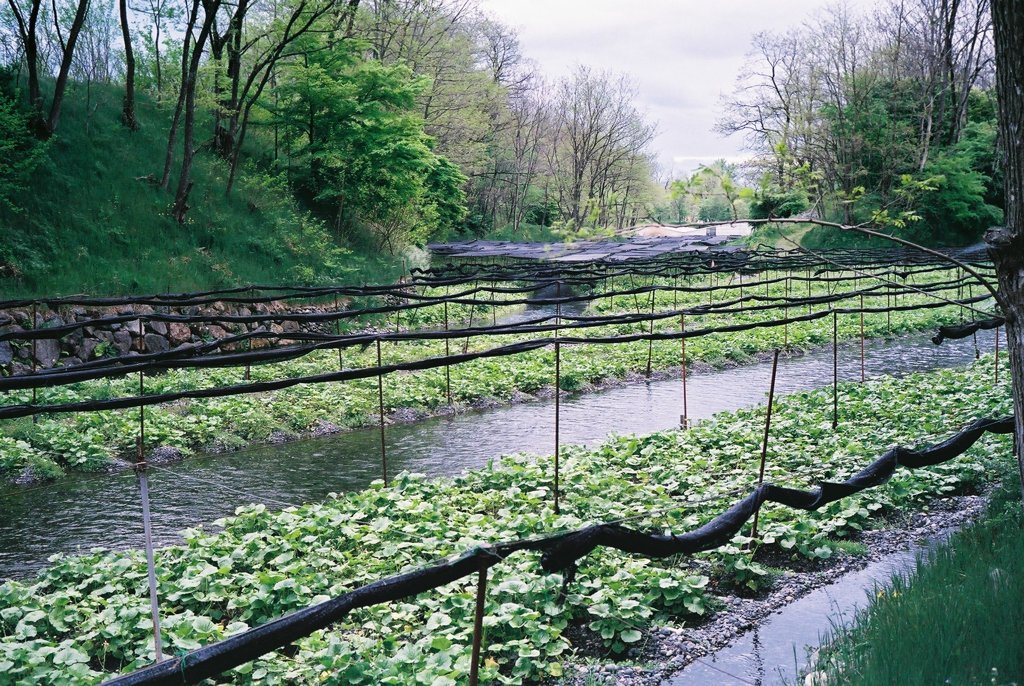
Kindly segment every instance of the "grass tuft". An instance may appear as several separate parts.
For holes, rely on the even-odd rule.
[[[953,536],[950,541],[919,560],[914,574],[895,576],[889,589],[878,590],[872,603],[851,627],[826,649],[827,665],[819,665],[828,675],[827,684],[924,686],[929,685],[1018,684],[1024,682],[1024,535],[1024,514],[1016,481],[1011,478],[994,499],[988,517]]]

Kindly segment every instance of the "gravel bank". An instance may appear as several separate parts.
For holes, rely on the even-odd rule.
[[[856,540],[868,549],[865,555],[852,555],[840,552],[828,559],[814,564],[799,562],[799,571],[794,568],[783,573],[768,591],[752,598],[729,595],[716,596],[723,608],[703,622],[692,627],[661,627],[650,629],[626,661],[616,663],[605,656],[599,640],[583,638],[578,662],[566,664],[566,676],[559,683],[571,686],[602,684],[630,686],[648,686],[659,684],[697,659],[721,649],[783,607],[817,588],[840,580],[843,575],[860,569],[891,554],[909,549],[915,543],[962,527],[983,513],[987,500],[984,496],[970,495],[933,501],[926,510],[909,512],[890,522],[888,528],[863,532]]]

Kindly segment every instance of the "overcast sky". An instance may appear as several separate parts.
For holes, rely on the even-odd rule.
[[[730,92],[756,32],[764,30],[782,30],[798,25],[828,3],[822,0],[481,0],[482,7],[494,17],[517,29],[524,55],[535,62],[546,77],[559,78],[578,64],[631,73],[639,86],[638,107],[658,124],[660,134],[653,145],[663,168],[686,174],[698,165],[722,157],[734,159],[744,156],[741,137],[723,138],[712,130],[719,113],[719,97]],[[850,0],[851,6],[868,5],[870,0]]]

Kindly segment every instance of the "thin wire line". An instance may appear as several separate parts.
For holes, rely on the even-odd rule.
[[[914,291],[922,295],[959,307],[965,308],[989,318],[995,315],[990,312],[986,312],[969,305],[942,297],[934,293],[925,291],[907,283],[900,284],[882,277],[835,261],[811,250],[801,246],[784,235],[782,239],[791,244],[797,249],[841,268],[845,271],[850,271],[856,274],[877,280],[889,285]]]

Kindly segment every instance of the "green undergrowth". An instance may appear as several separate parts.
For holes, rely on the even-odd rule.
[[[995,496],[985,519],[952,536],[951,540],[920,558],[912,575],[894,575],[890,586],[876,591],[868,607],[858,615],[852,628],[842,629],[825,650],[818,664],[830,685],[870,685],[897,684],[908,686],[943,684],[965,686],[985,684],[1004,685],[1024,683],[1024,537],[1020,536],[1024,527],[1019,480],[1014,474]]]
[[[574,529],[590,523],[630,518],[629,525],[643,530],[683,532],[707,522],[756,484],[765,407],[718,414],[690,430],[612,438],[596,448],[566,447],[562,455],[562,513],[552,512],[552,457],[507,456],[457,478],[432,480],[403,473],[388,487],[377,481],[368,489],[277,512],[260,505],[247,506],[214,527],[187,530],[184,543],[157,551],[156,561],[165,654],[177,655],[392,574],[418,567],[485,543]],[[770,574],[740,547],[749,540],[739,536],[721,551],[655,561],[600,548],[583,560],[564,604],[558,603],[562,577],[542,573],[537,553],[517,553],[492,569],[487,592],[482,682],[527,683],[560,676],[575,650],[568,636],[572,625],[601,641],[607,657],[640,643],[651,626],[693,621],[715,605],[711,588],[742,587],[753,593],[770,583]],[[96,551],[78,557],[52,557],[50,567],[30,581],[0,584],[0,684],[93,684],[115,672],[136,669],[153,659],[145,569],[142,553]],[[968,368],[841,385],[839,431],[832,431],[829,391],[795,393],[777,402],[766,479],[804,489],[821,480],[844,480],[894,444],[923,445],[943,439],[974,418],[1006,414],[1012,405],[1007,380],[993,388],[990,357]],[[475,576],[393,604],[357,610],[332,627],[295,642],[294,649],[265,656],[223,675],[218,684],[464,684],[469,667]],[[808,514],[769,504],[762,513],[758,548],[772,552],[773,565],[827,558],[849,538],[885,514],[924,503],[937,496],[976,489],[1010,460],[1007,438],[987,435],[961,458],[927,469],[900,472],[887,484]]]
[[[169,213],[181,158],[180,150],[171,177],[172,191],[160,190],[151,178],[160,178],[174,102],[158,105],[149,95],[138,93],[136,105],[141,128],[132,133],[120,123],[122,90],[110,85],[73,83],[63,106],[60,129],[51,141],[46,161],[32,175],[24,192],[13,200],[21,211],[14,212],[0,204],[0,297],[51,296],[79,293],[113,294],[200,290],[252,283],[320,283],[344,280],[378,283],[394,280],[401,272],[399,261],[359,251],[299,206],[283,180],[244,163],[233,195],[224,196],[228,167],[199,140],[186,225],[178,225]],[[199,136],[212,129],[208,116],[200,115],[196,128]]]
[[[375,378],[341,383],[305,384],[270,393],[186,401],[150,407],[145,410],[147,447],[168,446],[188,452],[210,448],[235,448],[268,440],[271,434],[302,435],[324,420],[342,429],[365,427],[377,421],[377,387]],[[11,480],[30,468],[35,477],[56,478],[68,471],[93,471],[105,468],[114,458],[134,452],[138,428],[138,410],[83,413],[0,422],[0,478]],[[554,386],[554,360],[552,346],[510,356],[480,359],[450,368],[452,401],[463,408],[481,400],[504,402]],[[652,370],[678,369],[681,344],[672,340],[604,345],[564,345],[561,354],[561,389],[578,392],[600,382],[645,372],[650,358]],[[832,318],[826,317],[815,321],[693,338],[686,343],[687,361],[717,367],[750,362],[757,354],[784,347],[796,352],[832,343]],[[384,387],[385,409],[433,413],[448,403],[445,368],[385,376]],[[959,307],[866,315],[863,328],[867,337],[896,336],[960,321]],[[243,368],[208,370],[177,370],[145,378],[147,395],[244,383]],[[120,397],[138,393],[137,377],[89,382],[38,392],[39,403],[60,403]],[[339,357],[336,351],[321,351],[293,361],[252,367],[250,379],[254,382],[319,374],[338,370]],[[383,364],[406,362],[446,354],[444,341],[410,341],[382,344]],[[435,306],[404,313],[402,319],[379,323],[380,327],[442,328],[443,307]],[[545,335],[521,334],[449,341],[449,352],[477,351]],[[688,329],[761,321],[779,314],[751,313],[689,317]],[[705,293],[673,294],[658,292],[656,311],[707,301]],[[592,336],[647,333],[649,324],[625,324],[578,330],[573,335]],[[376,363],[376,348],[345,350],[341,356],[344,368],[373,367]],[[603,313],[630,311],[638,302],[631,297],[599,300],[593,308]],[[860,335],[860,316],[847,314],[839,318],[839,339],[852,340]],[[482,305],[472,310],[475,324],[490,324],[511,308],[494,313]],[[450,322],[468,324],[471,305],[449,305]],[[30,403],[31,392],[23,391],[0,397],[0,404]],[[678,331],[675,318],[658,322],[654,331]],[[900,303],[926,303],[926,296],[909,296]]]

